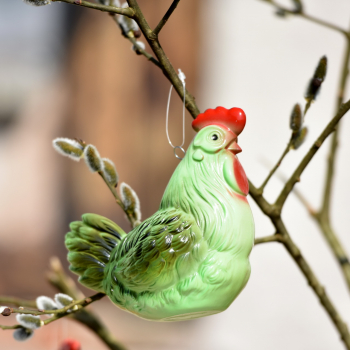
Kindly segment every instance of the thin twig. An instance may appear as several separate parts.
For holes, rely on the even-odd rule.
[[[329,219],[329,210],[330,200],[332,192],[332,186],[334,175],[335,161],[335,157],[337,149],[338,143],[338,127],[332,136],[331,145],[328,158],[328,166],[325,184],[325,186],[322,207],[321,212],[323,216],[327,216]],[[339,108],[343,101],[346,85],[347,80],[349,73],[350,51],[350,40],[347,41],[347,46],[342,66],[340,86],[339,85],[337,100],[337,108]]]
[[[283,242],[283,236],[279,234],[275,234],[273,235],[262,237],[256,238],[255,241],[254,245],[262,244],[262,243],[279,242]]]
[[[157,36],[158,36],[161,30],[168,20],[176,8],[180,1],[181,0],[174,0],[170,7],[164,16],[153,31],[153,33]]]
[[[136,221],[128,210],[126,210],[126,209],[123,202],[122,201],[116,190],[109,182],[102,171],[99,171],[98,173],[102,178],[106,184],[113,195],[117,204],[120,206],[126,215],[130,223],[133,228],[135,227],[135,223]]]
[[[99,4],[93,3],[87,1],[81,0],[50,0],[53,2],[63,2],[71,4],[89,8],[102,11],[105,12],[124,15],[128,17],[133,18],[134,12],[131,8],[121,8]]]
[[[292,15],[299,16],[314,23],[321,25],[328,28],[339,32],[343,34],[347,37],[349,36],[349,35],[346,30],[336,25],[320,19],[307,14],[305,12],[301,11],[297,11],[291,10],[285,7],[280,5],[273,0],[261,0],[263,1],[270,4],[276,8],[276,9]]]
[[[283,160],[290,150],[292,140],[290,140],[281,156],[274,167],[272,169],[268,175],[265,180],[259,188],[259,189],[263,194],[263,191],[268,182],[273,175],[281,164]]]
[[[0,329],[5,330],[12,330],[20,328],[25,328],[20,325],[6,326],[0,325]]]
[[[137,52],[138,52],[147,58],[147,59],[158,67],[161,68],[161,66],[159,62],[150,54],[145,50],[140,47],[137,43],[137,39],[136,41],[135,37],[131,36],[131,31],[126,38],[137,48]]]
[[[135,12],[134,19],[138,24],[141,30],[150,46],[157,58],[162,68],[164,74],[173,85],[179,96],[183,99],[183,85],[176,72],[162,48],[159,42],[158,38],[151,29],[142,12],[136,0],[128,0],[128,4]],[[200,112],[196,104],[193,96],[185,88],[185,104],[186,108],[189,112],[194,119]]]
[[[290,236],[282,220],[278,211],[276,213],[274,206],[269,204],[262,195],[260,191],[250,182],[250,194],[264,213],[269,216],[276,230],[282,237],[282,239],[278,241],[283,244],[293,259],[297,264],[313,290],[319,299],[323,307],[330,317],[338,331],[347,349],[350,350],[350,334],[346,325],[338,312],[329,298],[325,290],[318,280],[311,268]],[[271,235],[266,241],[274,241]]]
[[[36,307],[36,303],[35,301],[25,300],[19,298],[6,296],[0,296],[0,304],[1,306],[6,305],[12,305],[20,307]]]
[[[54,314],[54,316],[47,319],[43,321],[43,325],[47,325],[57,320],[66,316],[69,316],[75,312],[79,311],[80,307],[85,307],[98,300],[106,296],[104,293],[98,293],[90,297],[77,301],[75,301],[63,308],[55,310],[44,310],[44,311],[24,309],[19,309],[11,308],[11,313],[13,314],[17,313],[22,314],[27,314],[39,316],[42,315]],[[3,330],[10,329],[23,328],[22,326],[18,325],[12,326],[0,326]]]
[[[289,194],[292,190],[296,182],[300,181],[300,177],[302,173],[306,167],[312,159],[327,137],[333,132],[337,124],[350,108],[350,100],[342,105],[336,115],[329,123],[303,159],[290,178],[285,185],[275,203],[275,207],[279,210],[281,210],[283,205]]]
[[[18,308],[11,308],[11,313],[29,314],[38,316],[43,315],[53,314],[56,315],[43,322],[50,321],[47,323],[50,323],[56,319],[61,318],[78,310],[79,310],[79,307],[85,307],[96,301],[101,299],[106,296],[104,293],[98,293],[92,296],[76,301],[74,301],[68,305],[63,308],[54,310],[40,310],[42,311],[37,310],[21,308],[17,309]]]
[[[332,227],[330,215],[330,203],[332,195],[332,191],[334,180],[334,175],[336,156],[338,147],[339,129],[339,124],[332,136],[328,159],[328,165],[325,182],[323,199],[320,211],[314,217],[319,225],[322,232],[341,268],[349,290],[350,290],[350,262],[348,256],[337,235]],[[341,72],[341,77],[338,91],[337,102],[338,109],[343,100],[349,74],[350,50],[350,39],[347,41],[347,45],[343,61]]]
[[[328,296],[324,288],[320,283],[309,265],[301,253],[300,250],[291,238],[281,218],[279,217],[272,220],[276,230],[282,234],[284,239],[283,244],[306,278],[310,286],[313,290],[319,299],[320,303],[321,303],[333,322],[341,336],[341,338],[346,346],[347,349],[350,349],[350,334],[346,324],[342,319],[340,315],[331,301]]]
[[[106,345],[110,350],[125,350],[126,348],[114,338],[113,334],[108,329],[96,315],[90,310],[84,308],[79,311],[69,316],[72,319],[82,324],[87,327],[99,337]],[[61,264],[58,258],[52,258],[50,262],[51,270],[48,276],[49,282],[59,291],[71,296],[74,299],[80,299],[84,296],[72,279],[65,273]]]

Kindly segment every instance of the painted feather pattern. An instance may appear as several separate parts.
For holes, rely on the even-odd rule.
[[[68,258],[71,270],[79,275],[79,281],[89,288],[106,293],[116,306],[143,318],[156,321],[175,321],[201,317],[224,311],[238,295],[247,283],[250,273],[249,255],[254,241],[254,224],[250,208],[246,198],[248,187],[247,179],[236,155],[241,150],[237,144],[237,136],[243,130],[245,123],[245,114],[240,108],[234,108],[229,110],[219,107],[214,110],[209,110],[198,116],[193,125],[198,133],[189,147],[184,158],[177,167],[166,189],[158,211],[127,234],[117,225],[111,221],[95,214],[84,214],[82,220],[71,224],[71,230],[66,236],[66,245],[69,251]]]

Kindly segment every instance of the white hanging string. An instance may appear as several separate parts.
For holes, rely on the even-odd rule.
[[[169,93],[167,106],[166,117],[166,133],[169,144],[173,147],[174,151],[175,157],[179,159],[183,159],[176,154],[176,150],[179,149],[185,154],[186,153],[184,149],[183,150],[183,146],[185,142],[185,95],[186,91],[185,86],[186,85],[185,81],[186,77],[184,73],[179,68],[178,72],[179,71],[178,75],[180,80],[181,80],[183,87],[183,133],[182,144],[179,146],[174,146],[171,141],[170,138],[168,130],[168,126],[169,112],[171,96],[173,85],[171,85]]]

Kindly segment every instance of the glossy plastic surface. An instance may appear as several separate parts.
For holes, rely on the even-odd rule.
[[[81,283],[91,288],[104,291],[117,306],[142,318],[158,321],[176,321],[202,317],[223,311],[230,305],[247,283],[250,275],[250,264],[248,258],[254,242],[254,222],[246,197],[248,190],[248,183],[243,169],[236,155],[240,150],[237,144],[237,135],[242,127],[242,119],[228,123],[226,118],[222,122],[218,116],[212,125],[202,125],[183,159],[178,165],[166,189],[158,211],[129,233],[125,234],[118,226],[106,219],[93,214],[86,214],[82,222],[71,223],[71,232],[67,234],[66,244],[70,252],[68,258],[71,263],[71,270],[79,274]]]

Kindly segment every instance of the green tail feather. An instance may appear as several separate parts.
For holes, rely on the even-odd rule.
[[[109,219],[95,214],[84,214],[81,221],[71,222],[70,227],[71,231],[66,234],[65,241],[65,245],[69,251],[68,256],[68,260],[71,264],[69,268],[73,272],[79,275],[79,282],[89,288],[98,291],[104,292],[103,287],[104,269],[109,260],[111,251],[126,234],[122,229]]]

